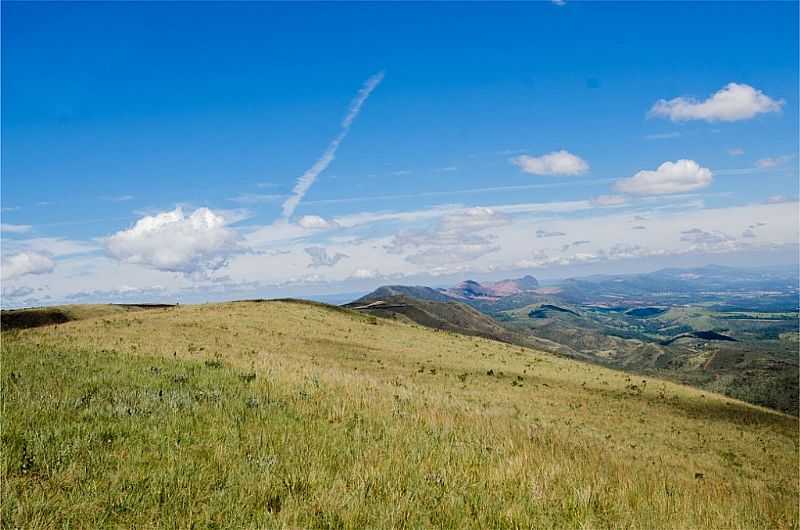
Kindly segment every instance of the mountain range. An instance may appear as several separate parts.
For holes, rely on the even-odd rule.
[[[744,269],[712,266],[688,269],[666,269],[647,274],[600,276],[563,280],[543,287],[533,276],[491,282],[464,281],[454,286],[439,288],[397,285],[384,286],[344,306],[374,316],[397,318],[439,330],[486,337],[641,374],[656,375],[796,414],[798,410],[798,359],[798,277],[792,269]]]

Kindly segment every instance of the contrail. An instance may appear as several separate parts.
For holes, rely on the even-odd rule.
[[[288,219],[294,212],[299,203],[315,181],[319,174],[323,172],[333,160],[340,144],[347,135],[354,120],[369,96],[382,80],[384,76],[384,72],[379,72],[367,80],[351,103],[347,114],[341,123],[341,130],[328,146],[320,158],[302,175],[298,179],[292,191],[292,195],[283,203],[283,218]]]

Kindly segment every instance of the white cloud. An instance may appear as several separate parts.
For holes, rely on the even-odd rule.
[[[63,238],[34,238],[30,239],[7,239],[3,240],[4,251],[21,252],[32,252],[54,257],[59,257],[80,254],[85,254],[97,251],[100,247],[92,243],[83,241],[71,240]]]
[[[442,191],[434,191],[402,194],[380,195],[313,200],[305,201],[307,205],[316,204],[333,204],[357,202],[374,202],[386,200],[409,199],[428,197],[442,197],[458,195],[477,195],[489,193],[509,193],[537,189],[546,189],[568,187],[575,187],[612,182],[614,179],[569,180],[554,182],[507,186],[498,186]]]
[[[756,163],[756,167],[762,169],[766,169],[780,166],[791,160],[794,157],[790,155],[781,155],[783,156],[770,157],[758,160]]]
[[[567,251],[569,249],[574,248],[580,246],[587,245],[591,243],[591,241],[587,240],[579,240],[577,241],[573,241],[572,243],[568,243],[561,246],[560,250],[563,252]]]
[[[167,291],[165,287],[158,285],[149,286],[140,288],[122,284],[116,288],[105,290],[99,290],[79,291],[65,296],[69,300],[78,300],[87,299],[98,300],[131,299],[141,300],[145,297],[161,297],[165,295]]]
[[[348,255],[340,253],[333,254],[329,254],[326,248],[322,247],[308,247],[303,250],[310,256],[312,261],[310,267],[314,268],[323,267],[331,267],[338,263],[341,260],[348,257]]]
[[[745,153],[744,149],[740,148],[732,148],[728,150],[729,155],[732,156],[740,156],[744,154]]]
[[[146,263],[121,262],[99,253],[81,253],[60,257],[52,273],[2,282],[4,288],[30,287],[37,290],[32,296],[52,296],[48,303],[63,303],[68,296],[84,292],[92,295],[79,300],[178,300],[182,302],[235,298],[277,296],[274,286],[305,286],[300,290],[279,290],[285,296],[322,292],[321,288],[346,291],[350,282],[372,283],[412,277],[426,285],[432,276],[456,272],[465,274],[508,271],[526,261],[552,266],[599,263],[614,259],[634,259],[692,253],[752,251],[756,249],[785,249],[797,243],[798,212],[796,202],[711,209],[698,207],[668,195],[636,200],[636,211],[620,208],[594,208],[589,200],[557,203],[501,204],[479,208],[450,205],[407,212],[353,214],[334,231],[313,231],[285,221],[266,227],[242,227],[247,239],[232,247],[228,265],[207,276],[175,274],[166,269],[159,270]],[[328,261],[338,252],[349,256],[330,266],[308,268],[312,260],[305,248],[324,247]],[[3,242],[4,256],[30,249],[7,237]],[[162,294],[137,294],[128,287],[143,290],[156,285],[166,286]],[[38,245],[66,250],[77,245],[58,240]],[[225,211],[213,212],[227,220],[226,227],[234,229]],[[631,229],[645,217],[647,230]],[[750,228],[757,237],[739,236]],[[712,234],[683,233],[696,229]],[[768,229],[757,229],[758,223],[768,223]],[[574,247],[575,241],[592,241]],[[14,300],[31,305],[24,297]],[[736,236],[732,241],[718,234]],[[185,208],[187,218],[192,211]]]
[[[286,220],[292,215],[300,202],[317,178],[330,164],[333,160],[340,144],[347,135],[354,120],[358,115],[363,105],[371,93],[380,83],[384,76],[383,72],[374,75],[367,80],[351,103],[347,114],[341,123],[341,128],[339,133],[331,142],[318,160],[302,175],[298,178],[291,195],[283,204],[283,216]]]
[[[698,228],[693,228],[681,232],[680,241],[692,244],[688,251],[694,251],[717,252],[742,248],[745,244],[739,241],[735,238],[719,230],[709,231]]]
[[[456,265],[462,268],[469,261],[498,250],[492,234],[481,233],[486,230],[510,224],[510,218],[490,208],[484,207],[474,207],[452,213],[441,218],[429,229],[403,232],[395,236],[385,249],[391,254],[406,254],[405,260],[416,265],[433,268],[433,272],[440,272],[449,266]]]
[[[305,215],[300,218],[296,223],[303,228],[310,229],[325,229],[330,228],[335,226],[335,223],[327,221],[327,220],[319,216],[315,215]]]
[[[774,195],[767,198],[765,202],[767,204],[778,204],[790,202],[793,202],[793,200],[783,195]]]
[[[22,225],[8,224],[2,223],[0,226],[0,232],[5,233],[12,233],[16,234],[29,232],[33,228],[29,225]]]
[[[227,227],[225,218],[206,208],[199,208],[187,217],[180,207],[172,211],[142,218],[131,229],[121,231],[106,239],[106,247],[109,254],[120,261],[141,265],[158,270],[191,274],[202,273],[220,268],[226,264],[228,256],[238,250],[238,233]]]
[[[592,203],[599,206],[616,206],[620,205],[625,204],[626,200],[625,196],[617,195],[602,195],[595,197],[592,201]]]
[[[625,193],[640,195],[652,195],[681,193],[703,188],[711,184],[712,180],[712,172],[707,168],[701,167],[696,161],[682,159],[675,162],[664,162],[655,171],[647,170],[638,171],[632,178],[618,180],[615,184],[615,190]]]
[[[523,171],[527,173],[539,175],[577,175],[588,172],[589,166],[587,162],[579,157],[565,150],[560,150],[537,157],[533,157],[528,155],[522,155],[511,159],[512,163],[516,165]]]
[[[784,100],[777,101],[751,86],[744,84],[730,83],[704,101],[700,102],[693,98],[679,97],[667,101],[662,99],[655,103],[650,112],[651,116],[667,117],[673,121],[704,120],[709,122],[718,121],[735,121],[749,119],[759,114],[779,111],[784,104]]]
[[[8,280],[27,275],[32,275],[45,274],[53,271],[55,267],[54,261],[48,256],[44,254],[33,252],[21,252],[2,260],[2,271],[0,271],[0,277],[4,280]]]
[[[36,290],[30,287],[24,286],[13,288],[2,288],[2,300],[10,299],[14,299],[28,297],[36,292]]]
[[[360,268],[355,270],[351,276],[351,278],[356,279],[372,279],[378,277],[379,273],[375,270],[371,269]]]
[[[429,219],[435,219],[463,213],[471,209],[458,206],[436,206],[429,209],[400,212],[365,212],[341,216],[333,220],[338,226],[348,228],[380,222],[390,221],[399,222],[414,222]],[[568,213],[590,209],[592,204],[588,201],[560,201],[562,202],[538,203],[527,203],[500,205],[492,205],[478,208],[491,210],[497,214],[547,214]]]

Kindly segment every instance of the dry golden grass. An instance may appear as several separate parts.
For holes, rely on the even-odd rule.
[[[5,335],[3,347],[3,526],[155,526],[282,527],[737,528],[798,528],[798,419],[676,384],[638,377],[493,341],[450,334],[305,303],[245,302],[108,314],[74,322]],[[42,440],[64,444],[65,431],[82,439],[120,428],[94,473],[76,455],[70,464],[57,464]],[[186,392],[187,405],[163,405],[163,391],[178,400]],[[153,481],[182,489],[165,496]],[[128,415],[107,412],[126,402]],[[39,472],[22,473],[25,461]],[[177,432],[190,441],[175,446]],[[84,403],[87,384],[96,392]],[[112,509],[120,497],[125,509]],[[147,454],[158,448],[160,460]]]

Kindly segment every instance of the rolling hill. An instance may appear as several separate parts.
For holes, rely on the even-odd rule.
[[[381,288],[358,300],[342,306],[361,313],[383,317],[398,318],[437,330],[487,338],[503,342],[541,349],[550,352],[575,357],[582,356],[570,348],[545,339],[518,332],[502,324],[468,305],[446,298],[442,301],[431,300],[438,291],[431,293],[414,288],[413,292],[429,296],[429,298],[418,298],[404,294],[394,294],[406,291],[396,288]]]
[[[289,301],[257,301],[98,313],[93,317],[29,329],[2,332],[2,526],[28,528],[83,527],[390,528],[797,528],[797,420],[780,413],[663,380],[640,377],[480,337],[438,332],[417,325],[318,304]]]
[[[489,283],[468,280],[448,289],[394,286],[381,288],[357,301],[362,304],[402,296],[402,308],[417,307],[415,322],[434,328],[484,336],[536,348],[643,375],[667,378],[797,415],[800,411],[797,350],[798,313],[796,308],[798,289],[794,271],[781,269],[752,270],[713,266],[691,269],[667,269],[648,274],[600,276],[566,280],[543,288],[532,277]],[[484,314],[484,319],[471,314],[469,319],[457,317],[449,304],[464,303]],[[393,308],[367,308],[375,314],[390,314]],[[422,316],[435,312],[436,319]]]

